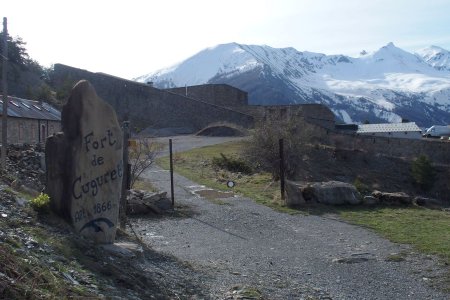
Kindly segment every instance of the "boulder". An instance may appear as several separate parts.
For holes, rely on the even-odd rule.
[[[121,128],[114,110],[110,105],[98,97],[90,82],[83,80],[76,84],[72,90],[67,103],[63,108],[61,119],[63,132],[48,139],[46,144],[47,176],[47,190],[54,208],[57,212],[70,221],[76,232],[98,243],[114,243],[118,220],[119,202],[121,193],[123,173],[123,140]]]
[[[355,205],[360,204],[361,202],[360,194],[353,185],[348,183],[336,181],[331,181],[329,182],[323,182],[311,183],[306,187],[302,190],[304,191],[303,195],[307,194],[309,198],[310,197],[316,202],[324,204],[335,205],[342,205],[346,204]]]
[[[286,205],[289,207],[293,207],[300,206],[306,203],[306,202],[303,196],[303,189],[305,185],[300,183],[287,180],[286,180],[285,184],[286,198]]]
[[[442,207],[442,202],[436,199],[423,197],[418,196],[413,199],[413,203],[414,203],[419,206],[422,206],[436,208]]]
[[[319,203],[331,205],[343,205],[347,204],[356,205],[361,203],[361,198],[359,193],[353,185],[343,182],[336,181],[307,183],[302,183],[290,181],[286,181],[286,195],[287,193],[286,205],[294,207],[303,205],[307,203]]]
[[[393,205],[404,204],[412,204],[412,198],[407,194],[403,192],[397,192],[393,193],[377,191],[372,192],[372,196],[378,199],[380,203],[385,204]]]
[[[132,215],[146,214],[150,213],[161,214],[165,211],[171,208],[171,202],[166,198],[167,192],[151,193],[145,191],[135,190],[129,190],[127,198],[127,206],[126,208],[127,214]]]
[[[372,196],[364,196],[363,199],[363,204],[366,205],[375,205],[379,203],[379,200],[376,198]]]

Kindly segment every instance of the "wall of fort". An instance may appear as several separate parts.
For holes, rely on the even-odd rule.
[[[378,136],[376,137],[336,133],[330,136],[330,139],[337,148],[352,149],[359,149],[364,151],[373,155],[383,155],[393,157],[401,157],[411,161],[421,155],[425,155],[435,163],[442,164],[450,164],[450,142],[432,139],[410,139],[390,138]]]
[[[148,85],[100,73],[94,73],[75,68],[57,64],[55,70],[56,86],[62,86],[69,81],[74,83],[82,79],[88,80],[96,89],[98,95],[113,106],[122,121],[127,115],[132,122],[132,127],[145,128],[149,126],[156,129],[161,128],[185,128],[192,133],[205,127],[210,124],[222,121],[236,124],[247,128],[252,127],[255,121],[268,119],[300,118],[311,124],[317,125],[317,137],[325,135],[330,144],[342,149],[358,149],[374,155],[382,155],[405,158],[409,160],[414,159],[420,155],[426,155],[436,163],[450,164],[450,142],[420,139],[419,140],[382,137],[363,136],[352,134],[344,134],[335,130],[335,116],[329,108],[321,104],[284,105],[276,106],[260,106],[247,104],[247,93],[227,85],[209,85],[188,87],[188,97],[185,96],[186,88],[161,90]]]
[[[214,122],[221,121],[232,123],[247,128],[252,127],[254,122],[253,116],[222,106],[197,99],[180,95],[173,92],[155,88],[149,85],[128,80],[101,73],[96,73],[55,63],[54,69],[53,84],[58,88],[69,84],[73,85],[78,81],[84,79],[89,81],[94,87],[99,96],[113,106],[120,121],[128,118],[131,122],[131,128],[143,129],[149,127],[156,129],[169,128],[182,128],[190,133],[195,132]]]
[[[231,107],[248,106],[248,93],[239,89],[226,84],[205,84],[203,85],[189,86],[185,87],[168,89],[166,90],[180,95],[201,100],[210,103],[222,106]]]

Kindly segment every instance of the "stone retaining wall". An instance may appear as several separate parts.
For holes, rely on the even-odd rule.
[[[414,159],[421,155],[425,155],[431,159],[435,163],[446,164],[450,164],[450,142],[433,139],[406,139],[381,137],[359,136],[347,134],[335,134],[330,137],[332,142],[337,148],[350,149],[358,149],[363,150],[374,155],[380,154],[393,157],[402,157],[408,159]]]

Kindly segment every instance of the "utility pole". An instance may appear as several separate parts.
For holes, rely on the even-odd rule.
[[[6,172],[6,167],[7,145],[7,118],[8,102],[7,79],[8,50],[8,42],[7,38],[8,34],[7,29],[7,19],[5,16],[3,19],[3,41],[4,45],[3,50],[3,57],[2,80],[2,93],[3,97],[2,114],[2,137],[1,160],[1,166],[2,170]]]

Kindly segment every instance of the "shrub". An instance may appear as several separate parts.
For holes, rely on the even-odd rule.
[[[431,189],[433,186],[435,178],[435,171],[433,166],[431,162],[428,157],[424,155],[420,155],[417,159],[413,161],[411,169],[412,176],[414,180],[420,187],[422,189],[426,191]]]
[[[240,172],[246,174],[250,174],[252,173],[252,169],[250,165],[244,160],[239,158],[227,157],[222,153],[220,153],[220,157],[213,157],[212,162],[213,166],[215,166],[222,169],[225,169],[231,172]]]
[[[250,139],[246,146],[245,152],[245,156],[251,165],[259,166],[262,170],[270,172],[276,181],[279,177],[280,164],[279,153],[279,140],[283,138],[284,142],[285,173],[288,177],[292,177],[299,169],[299,162],[304,154],[311,150],[311,146],[322,142],[323,137],[322,132],[306,122],[303,118],[299,117],[287,118],[282,119],[274,117],[270,117],[258,123],[253,131]]]
[[[33,208],[34,209],[39,212],[47,212],[49,211],[50,203],[50,198],[47,194],[41,193],[40,195],[30,201],[30,203]]]
[[[131,163],[130,186],[132,189],[136,181],[140,179],[141,174],[151,167],[155,160],[157,153],[162,149],[161,145],[153,143],[148,139],[137,139],[135,143],[132,147],[129,147],[129,162]]]

